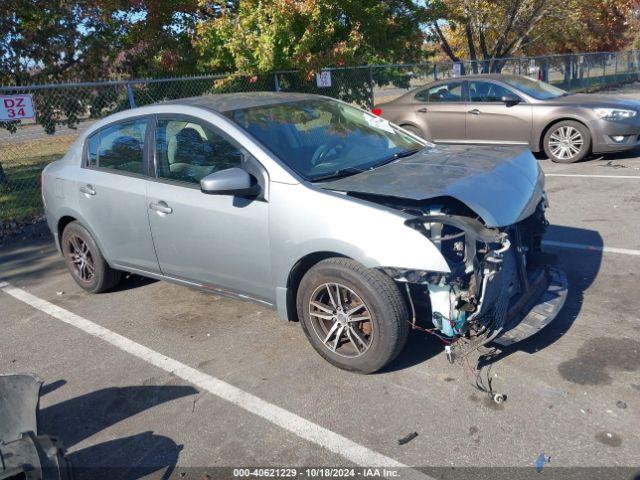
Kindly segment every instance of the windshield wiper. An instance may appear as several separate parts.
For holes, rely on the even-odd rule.
[[[423,148],[410,149],[400,152],[394,154],[382,160],[373,166],[371,169],[376,168],[392,162],[400,158],[408,157],[420,151],[426,147],[421,147]]]
[[[315,177],[310,180],[313,182],[322,181],[336,179],[357,174],[366,171],[366,170],[353,167],[345,167],[347,168],[342,168],[335,171],[331,173]]]
[[[412,149],[396,153],[384,159],[372,166],[365,168],[348,167],[340,169],[328,174],[315,177],[310,180],[313,182],[329,180],[341,178],[372,170],[398,159],[410,156],[425,148],[423,146],[422,148]]]

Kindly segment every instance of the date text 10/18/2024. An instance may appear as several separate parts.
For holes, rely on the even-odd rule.
[[[237,478],[264,477],[267,478],[400,478],[400,469],[373,467],[371,468],[243,468],[233,469],[233,476]]]

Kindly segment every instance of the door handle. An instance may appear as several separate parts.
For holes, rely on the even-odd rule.
[[[480,115],[481,111],[478,109],[473,109],[467,112],[471,114],[474,115]]]
[[[92,196],[96,195],[96,192],[92,185],[87,184],[89,185],[81,186],[79,191],[87,196]]]
[[[418,108],[417,112],[422,113],[427,113],[428,111],[429,110],[425,107],[423,107],[419,109]]]
[[[161,201],[157,203],[150,203],[148,208],[154,211],[155,211],[159,214],[171,214],[173,211],[173,209],[167,205],[165,201]]]

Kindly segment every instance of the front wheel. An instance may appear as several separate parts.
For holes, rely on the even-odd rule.
[[[406,302],[394,281],[382,272],[364,267],[353,260],[342,258],[330,258],[318,263],[305,274],[298,289],[297,302],[298,315],[307,338],[318,353],[333,365],[346,370],[362,373],[372,373],[382,368],[394,359],[406,343],[409,327],[409,316]]]
[[[562,121],[552,126],[545,135],[543,141],[543,147],[548,158],[557,163],[572,163],[580,161],[588,154],[591,147],[591,136],[587,127],[577,121]]]

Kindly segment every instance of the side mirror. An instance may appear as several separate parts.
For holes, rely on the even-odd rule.
[[[256,183],[254,178],[244,170],[240,168],[231,168],[219,171],[210,174],[201,179],[200,184],[202,192],[208,194],[223,195],[246,196],[257,196],[260,192],[260,188]]]
[[[515,105],[521,102],[522,100],[517,96],[513,94],[507,94],[503,96],[502,95],[501,101],[507,105],[509,106],[511,105]]]

